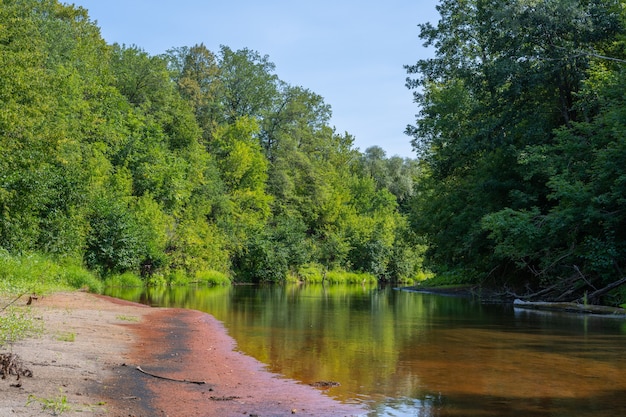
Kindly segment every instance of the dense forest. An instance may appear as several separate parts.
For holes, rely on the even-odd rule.
[[[35,254],[68,265],[81,265],[101,278],[129,272],[155,282],[170,281],[185,277],[201,279],[216,275],[243,282],[278,282],[290,278],[310,280],[354,273],[360,279],[413,280],[420,271],[420,244],[409,228],[408,207],[419,168],[415,160],[386,156],[381,147],[358,151],[349,133],[338,133],[329,124],[331,109],[320,96],[305,88],[281,82],[269,57],[248,49],[233,50],[225,46],[214,52],[201,45],[175,47],[161,55],[150,55],[139,47],[106,43],[85,9],[53,0],[2,0],[0,10],[0,257],[5,261]]]
[[[420,37],[435,55],[407,66],[407,86],[414,91],[417,117],[407,131],[418,158],[388,157],[380,147],[357,150],[352,136],[330,127],[331,109],[324,99],[306,88],[281,81],[270,58],[250,49],[209,51],[203,44],[175,47],[161,55],[150,55],[139,47],[106,43],[85,9],[50,0],[2,0],[0,18],[0,259],[18,259],[35,254],[68,265],[79,265],[101,278],[132,272],[148,282],[172,282],[185,277],[202,280],[216,275],[238,282],[280,282],[287,279],[314,280],[353,274],[358,280],[411,281],[428,271],[444,281],[496,288],[504,295],[529,299],[623,303],[626,260],[626,11],[618,0],[441,0],[439,22],[419,24]]]
[[[502,288],[505,293],[531,299],[596,302],[606,295],[604,302],[624,303],[626,293],[613,290],[626,281],[626,146],[626,10],[623,2],[615,0],[443,0],[438,7],[441,17],[437,24],[420,24],[422,40],[435,50],[435,56],[406,67],[409,73],[408,86],[413,89],[420,112],[415,123],[408,128],[420,161],[420,173],[410,205],[410,219],[413,232],[428,242],[425,262],[435,273],[454,277],[459,282],[481,283]]]

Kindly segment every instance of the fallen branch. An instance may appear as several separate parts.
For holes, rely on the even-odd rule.
[[[192,384],[203,385],[207,383],[204,381],[195,381],[184,379],[176,379],[162,376],[153,374],[145,371],[139,366],[135,368],[142,373],[151,376],[155,378],[171,381],[176,382],[188,383]]]
[[[0,312],[4,312],[6,310],[23,296],[30,291],[26,291],[20,294],[10,302],[4,306],[0,309]]]
[[[621,308],[588,304],[588,305],[571,302],[531,302],[518,299],[514,301],[514,307],[518,308],[549,311],[564,312],[570,312],[590,314],[624,316],[626,311]]]
[[[221,397],[211,396],[210,399],[214,401],[231,401],[236,399],[240,399],[240,397],[238,396],[223,396]]]
[[[622,285],[626,284],[626,277],[624,277],[606,286],[605,287],[595,291],[590,294],[588,294],[587,298],[588,300],[592,300],[596,299],[614,289]]]

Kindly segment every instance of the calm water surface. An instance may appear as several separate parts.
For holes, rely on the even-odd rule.
[[[369,416],[538,416],[563,417],[623,415],[626,411],[626,321],[622,319],[523,311],[502,305],[483,305],[466,299],[360,286],[236,286],[228,288],[156,288],[132,290],[109,289],[110,295],[156,306],[184,307],[208,312],[223,322],[241,351],[267,364],[270,370],[304,383],[319,381],[337,381],[342,385],[328,390],[327,394],[344,402],[365,404],[370,411]]]

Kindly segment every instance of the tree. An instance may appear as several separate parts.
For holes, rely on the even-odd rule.
[[[514,261],[519,267],[529,271],[552,290],[542,296],[582,298],[585,291],[592,294],[622,278],[626,251],[626,236],[623,232],[626,220],[624,216],[624,180],[626,173],[619,162],[626,154],[626,144],[623,139],[624,126],[624,98],[623,67],[609,69],[602,63],[596,63],[580,95],[585,98],[579,109],[595,116],[588,122],[576,122],[557,130],[554,142],[547,146],[530,146],[520,163],[527,168],[527,179],[546,178],[548,209],[537,206],[515,210],[509,208],[491,214],[483,219],[483,225],[497,245],[496,255],[502,259]],[[591,109],[582,107],[593,102]],[[597,302],[598,298],[587,301]]]
[[[220,78],[221,86],[217,99],[222,106],[226,123],[232,123],[242,117],[249,117],[259,119],[272,104],[277,95],[278,76],[272,74],[276,66],[270,61],[268,55],[262,56],[257,52],[245,48],[235,51],[226,46],[222,46],[219,55]]]
[[[210,141],[212,132],[223,119],[223,106],[218,97],[223,86],[220,76],[220,69],[215,55],[201,43],[190,48],[186,47],[176,48],[169,50],[166,56],[169,64],[170,75],[177,84],[182,97],[190,104],[194,112],[198,124],[202,129],[204,138],[206,142]]]
[[[0,190],[0,248],[14,254],[41,252],[83,263],[103,276],[129,271],[147,276],[181,272],[192,275],[214,269],[226,273],[235,272],[244,280],[279,281],[308,263],[373,272],[387,279],[403,268],[391,267],[393,254],[405,253],[394,246],[408,244],[400,235],[406,222],[397,205],[410,194],[411,163],[398,159],[377,158],[384,176],[359,166],[362,156],[353,146],[353,137],[329,126],[331,110],[322,97],[305,88],[292,86],[279,79],[269,58],[249,49],[233,50],[224,46],[215,54],[201,44],[173,49],[166,54],[153,57],[138,46],[107,45],[85,9],[50,0],[5,1],[0,9]]]
[[[429,247],[427,255],[431,265],[441,271],[462,267],[465,276],[483,280],[489,277],[500,283],[512,277],[528,277],[528,269],[499,254],[506,249],[493,239],[494,213],[519,213],[523,219],[532,218],[534,207],[546,214],[555,203],[547,174],[528,177],[528,165],[523,163],[530,149],[553,146],[557,137],[555,129],[571,127],[588,117],[575,103],[588,74],[592,51],[599,51],[621,31],[617,2],[553,0],[547,2],[466,0],[462,1],[443,1],[439,7],[441,19],[437,25],[427,24],[420,25],[425,44],[436,48],[436,56],[407,67],[409,74],[418,76],[407,81],[408,87],[416,89],[415,100],[421,107],[416,125],[406,128],[422,160],[423,168],[413,203],[412,225],[418,233],[426,237]],[[518,230],[498,226],[499,233],[515,236]]]

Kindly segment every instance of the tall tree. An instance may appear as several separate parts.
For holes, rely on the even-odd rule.
[[[415,99],[421,108],[416,125],[407,128],[423,161],[425,174],[419,181],[412,220],[414,228],[427,237],[430,247],[428,254],[431,264],[441,270],[463,267],[465,276],[481,279],[497,277],[499,283],[507,276],[518,274],[524,276],[529,273],[511,262],[493,255],[499,249],[481,223],[481,218],[508,208],[518,210],[536,207],[545,212],[554,204],[544,176],[526,177],[528,168],[521,163],[529,146],[552,145],[555,139],[554,129],[583,120],[585,116],[576,105],[576,98],[588,73],[591,55],[613,39],[621,29],[616,1],[586,1],[552,0],[546,2],[485,0],[444,1],[438,7],[442,17],[437,25],[421,24],[421,36],[427,46],[435,46],[436,56],[407,67],[409,74],[418,76],[408,80],[407,86],[416,89]]]

